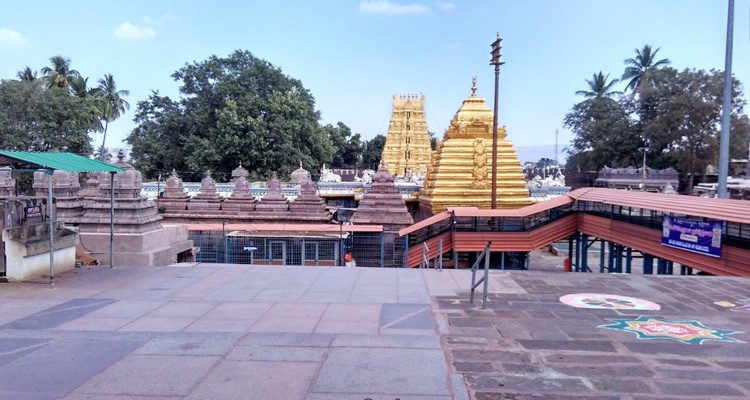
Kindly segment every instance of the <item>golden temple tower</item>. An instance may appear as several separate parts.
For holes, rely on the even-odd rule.
[[[434,214],[443,211],[449,207],[475,207],[487,209],[491,208],[492,154],[492,139],[493,113],[481,97],[476,96],[476,79],[474,77],[471,96],[465,100],[455,115],[445,133],[443,141],[439,142],[419,198],[420,207]],[[507,139],[505,127],[498,129],[497,203],[497,209],[515,209],[531,204],[519,159],[511,141]]]
[[[424,110],[424,95],[406,94],[406,95],[393,95],[393,110],[388,133],[382,155],[387,170],[392,172],[396,175],[405,176],[407,169],[416,174],[421,168],[427,168],[430,164],[432,153],[429,135],[427,129]]]

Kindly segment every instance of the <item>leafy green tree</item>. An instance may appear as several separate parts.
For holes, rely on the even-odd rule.
[[[706,167],[710,164],[716,165],[718,161],[718,154],[723,84],[723,71],[688,70],[678,71],[669,67],[659,71],[657,84],[651,88],[651,100],[654,110],[653,117],[643,126],[643,137],[652,149],[652,164],[662,168],[668,165],[675,166],[687,179],[686,192],[692,192],[693,176],[705,174]],[[738,158],[746,156],[750,127],[747,116],[743,114],[745,103],[740,82],[733,78],[731,128],[730,133],[732,156]]]
[[[213,55],[204,61],[187,64],[171,76],[180,83],[181,98],[178,102],[154,93],[146,100],[138,103],[135,117],[136,127],[126,140],[132,147],[131,153],[136,165],[147,176],[175,169],[183,171],[183,179],[198,179],[206,170],[228,173],[241,162],[250,172],[250,179],[267,179],[275,170],[283,179],[302,162],[308,169],[314,170],[320,165],[333,159],[334,147],[331,140],[319,125],[319,115],[314,106],[314,98],[299,80],[284,75],[280,69],[246,51],[237,50],[224,59]]]
[[[90,110],[89,105],[81,99],[70,95],[67,88],[54,87],[44,90],[37,82],[8,80],[0,82],[0,142],[3,149],[27,151],[63,151],[86,155],[92,153],[88,134],[89,130]]]
[[[104,121],[104,125],[102,143],[100,153],[104,154],[108,124],[113,121],[119,118],[130,106],[128,102],[123,98],[131,93],[127,90],[118,90],[112,74],[108,74],[98,81],[99,86],[94,94],[96,101],[95,107],[100,113],[100,119]]]
[[[618,79],[614,79],[608,82],[607,82],[609,75],[604,76],[601,70],[598,74],[594,74],[591,80],[585,80],[589,87],[589,90],[580,90],[576,92],[576,95],[581,95],[587,98],[608,98],[621,93],[621,92],[612,90],[614,85],[619,82]]]
[[[623,82],[629,80],[626,89],[635,91],[645,84],[651,87],[656,84],[654,72],[660,68],[668,66],[671,62],[667,59],[656,60],[656,56],[660,49],[653,50],[651,46],[647,44],[641,49],[635,49],[636,57],[624,60],[626,67],[622,77]]]
[[[80,76],[80,73],[76,70],[72,69],[70,65],[70,59],[58,55],[50,58],[51,67],[43,67],[41,71],[45,75],[46,87],[50,88],[54,86],[61,88],[68,88],[69,85],[72,78]]]
[[[566,164],[570,167],[582,170],[598,170],[605,166],[616,167],[624,167],[630,165],[638,154],[638,147],[643,146],[641,138],[637,135],[625,104],[606,97],[595,97],[576,104],[566,116],[563,125],[574,133],[575,137],[568,150],[571,157]]]
[[[361,169],[372,169],[377,170],[381,159],[383,150],[386,140],[385,136],[379,134],[372,139],[364,143],[364,149],[362,154]]]
[[[358,168],[360,164],[363,150],[363,144],[361,140],[360,134],[352,134],[351,129],[342,122],[338,122],[335,127],[329,124],[321,128],[328,137],[336,150],[330,163],[332,167],[339,168]]]
[[[17,78],[22,81],[36,81],[37,79],[37,71],[33,71],[29,66],[26,66],[25,68],[17,73]]]

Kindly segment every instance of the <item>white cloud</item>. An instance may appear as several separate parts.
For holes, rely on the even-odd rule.
[[[359,10],[362,12],[378,13],[393,14],[422,14],[431,12],[430,7],[422,4],[403,4],[405,5],[398,4],[385,0],[374,0],[372,1],[362,0],[359,6]]]
[[[0,28],[0,45],[17,46],[21,46],[25,45],[28,41],[26,37],[15,31],[10,29],[4,28]]]
[[[453,3],[449,2],[443,2],[441,1],[436,4],[437,7],[445,11],[449,11],[454,9],[455,7],[455,5]]]
[[[154,29],[147,27],[140,27],[132,24],[128,22],[125,22],[117,27],[113,30],[113,34],[117,39],[132,40],[145,39],[153,37],[157,34]]]

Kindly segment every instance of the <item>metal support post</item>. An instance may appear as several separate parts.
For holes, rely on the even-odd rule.
[[[114,177],[116,172],[110,172],[110,268],[114,268],[114,261],[113,263],[114,255],[114,197]]]
[[[608,273],[613,273],[614,271],[615,250],[615,245],[613,242],[609,242],[608,266]]]
[[[49,235],[49,257],[50,285],[50,289],[54,289],[55,286],[54,281],[54,243],[53,198],[53,192],[52,188],[53,182],[53,176],[54,170],[48,170],[44,173],[48,174],[48,197],[47,212]]]
[[[454,267],[452,268],[457,269],[458,269],[458,254],[457,250],[453,249]]]
[[[582,249],[581,262],[581,269],[580,267],[581,272],[588,272],[588,247],[588,235],[582,233],[580,237],[582,242],[581,249]]]
[[[490,245],[488,245],[487,250],[485,254],[484,266],[485,272],[483,286],[483,293],[482,308],[485,309],[486,307],[488,287],[489,275],[489,268],[491,252],[490,251]]]
[[[673,265],[674,265],[673,261],[668,261],[667,264],[667,272],[669,275],[673,275]]]
[[[605,252],[605,243],[603,239],[600,239],[600,273],[603,273],[604,271],[605,266],[604,262]]]
[[[653,274],[653,256],[652,256],[648,254],[644,254],[643,257],[643,274]]]
[[[305,238],[301,239],[301,266],[306,266],[306,253]],[[252,258],[252,251],[251,253],[251,260]]]
[[[409,263],[409,234],[404,235],[404,263],[403,267],[408,269]]]
[[[505,252],[501,252],[501,270],[504,270],[505,264]]]
[[[437,263],[439,259],[439,262],[437,268],[441,271],[442,271],[443,263],[443,239],[442,234],[439,239],[438,248],[438,255],[436,259]]]
[[[573,260],[574,262],[573,253],[573,245],[574,247],[573,239],[573,235],[572,235],[568,237],[568,258],[572,264]]]
[[[723,87],[721,125],[719,156],[719,170],[717,194],[718,198],[728,198],[727,184],[729,157],[730,133],[730,128],[732,108],[732,67],[733,39],[734,0],[728,0],[727,34],[726,38],[724,80]],[[690,179],[694,179],[691,173]]]
[[[530,270],[530,260],[531,254],[532,253],[528,252],[526,254],[526,269],[527,271]]]
[[[384,235],[386,235],[382,232],[381,231],[380,256],[380,267],[382,268],[384,267],[385,255],[385,239]]]
[[[683,265],[681,265],[680,268],[680,275],[687,275],[687,267],[686,267]]]
[[[626,252],[626,273],[630,274],[631,273],[632,259],[632,249],[629,247],[627,247]]]
[[[581,232],[576,232],[576,267],[575,271],[577,272],[581,272]]]
[[[622,261],[623,253],[623,246],[618,244],[616,246],[616,264],[615,271],[618,273],[622,273],[623,269],[623,259]]]

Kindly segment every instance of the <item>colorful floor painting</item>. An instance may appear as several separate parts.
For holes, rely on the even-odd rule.
[[[644,310],[660,310],[661,306],[651,301],[630,297],[617,295],[605,294],[578,293],[580,294],[571,294],[560,297],[560,301],[567,305],[578,308],[611,309]]]
[[[717,341],[743,343],[745,342],[726,336],[744,332],[710,328],[697,321],[672,321],[646,316],[640,316],[635,319],[608,319],[616,323],[607,325],[600,325],[599,328],[618,330],[636,333],[639,339],[670,339],[689,344],[701,344],[705,341]]]

